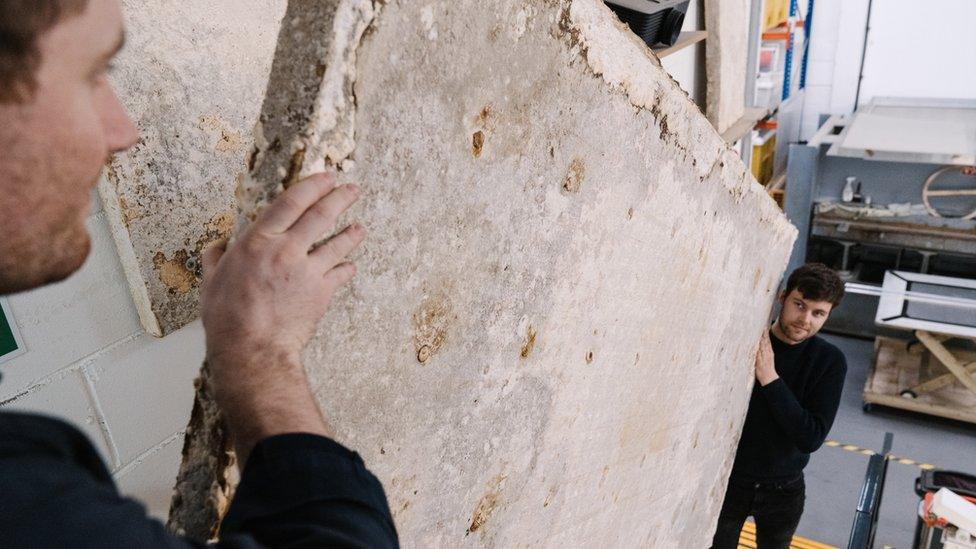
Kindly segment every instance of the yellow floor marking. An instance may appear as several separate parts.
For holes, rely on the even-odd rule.
[[[855,445],[847,444],[832,440],[824,441],[825,446],[844,449],[843,450],[868,456],[878,455],[875,451],[859,447]],[[914,460],[893,455],[889,455],[890,461],[904,465],[915,466],[921,469],[926,470],[937,469],[933,464],[921,463]]]
[[[738,548],[756,549],[755,532],[755,523],[747,521],[743,527],[738,544]],[[793,549],[839,549],[836,547],[818,542],[798,536],[794,536],[790,547]]]

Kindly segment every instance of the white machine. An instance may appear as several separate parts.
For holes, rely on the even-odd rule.
[[[943,549],[976,549],[976,504],[958,495],[946,488],[941,488],[934,496],[928,497],[920,503],[919,513],[924,522],[931,527],[933,532],[942,529],[941,540]]]

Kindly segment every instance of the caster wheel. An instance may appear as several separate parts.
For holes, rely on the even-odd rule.
[[[874,404],[872,403],[865,402],[862,406],[863,411],[868,413],[872,412],[874,408]]]
[[[918,395],[917,393],[909,389],[905,389],[907,390],[903,390],[900,394],[903,398],[910,399],[915,399],[919,396]]]

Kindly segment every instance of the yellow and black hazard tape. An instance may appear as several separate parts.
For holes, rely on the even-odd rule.
[[[751,522],[746,522],[741,532],[738,545],[738,549],[753,549],[757,547],[756,540],[755,525]],[[794,536],[790,545],[791,549],[837,549],[836,547],[798,536]],[[828,439],[823,445],[866,456],[878,455],[875,451],[857,446]],[[937,469],[934,465],[889,454],[889,461],[905,465],[913,466],[923,470]],[[884,549],[891,549],[888,545]]]
[[[757,548],[755,523],[747,521],[744,526],[740,534],[738,545],[738,549],[753,549]],[[790,546],[791,549],[838,549],[834,546],[822,543],[799,536],[793,536]]]
[[[829,447],[838,448],[847,451],[867,456],[872,456],[878,454],[875,451],[859,447],[855,445],[847,444],[832,440],[828,440],[824,444]],[[913,466],[923,470],[931,470],[936,469],[935,465],[893,455],[889,455],[889,461],[904,465]]]

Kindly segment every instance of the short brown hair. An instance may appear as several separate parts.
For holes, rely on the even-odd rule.
[[[65,16],[80,13],[87,6],[87,0],[0,0],[0,103],[22,101],[30,97],[36,85],[34,75],[41,61],[38,45],[38,38],[55,25]]]
[[[825,265],[820,263],[808,263],[794,270],[788,279],[784,295],[789,295],[795,288],[802,294],[803,298],[815,301],[826,301],[831,303],[834,308],[838,307],[844,295],[845,285],[836,272]]]

